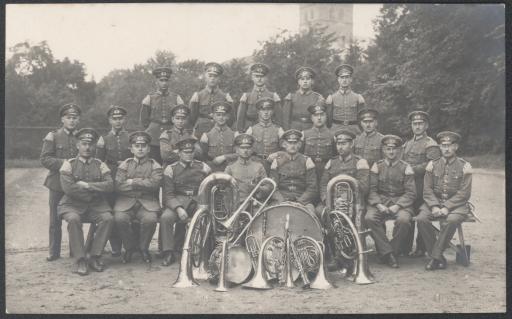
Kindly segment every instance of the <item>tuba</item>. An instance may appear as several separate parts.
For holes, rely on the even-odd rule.
[[[321,219],[326,229],[328,238],[327,244],[330,245],[332,253],[337,252],[346,259],[353,261],[354,265],[351,276],[356,284],[369,284],[374,282],[372,278],[367,261],[367,253],[365,237],[368,233],[368,230],[362,230],[361,211],[362,199],[359,193],[357,180],[350,176],[344,174],[340,174],[330,180],[327,186],[326,203],[326,207],[322,213]]]

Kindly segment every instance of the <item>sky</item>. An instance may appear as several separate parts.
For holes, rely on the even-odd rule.
[[[130,68],[135,64],[143,63],[158,50],[167,50],[176,54],[178,62],[190,59],[223,62],[233,58],[249,56],[256,49],[260,47],[259,43],[285,29],[294,33],[299,31],[299,6],[295,4],[256,4],[232,3],[220,4],[208,3],[184,4],[174,3],[126,4],[8,4],[6,10],[6,49],[19,42],[28,41],[31,45],[46,40],[56,59],[70,58],[84,63],[90,80],[92,76],[97,81],[114,69]],[[354,4],[354,38],[359,39],[371,39],[374,35],[372,21],[378,14],[381,4]],[[10,52],[6,52],[7,59]]]

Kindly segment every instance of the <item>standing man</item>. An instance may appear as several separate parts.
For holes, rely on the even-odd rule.
[[[63,105],[60,109],[59,113],[63,126],[55,131],[49,132],[43,140],[43,144],[40,159],[41,164],[50,171],[45,180],[44,184],[49,190],[49,209],[50,213],[49,230],[49,254],[46,261],[53,261],[60,258],[62,230],[61,229],[62,224],[61,219],[57,212],[57,206],[64,194],[60,182],[60,178],[59,171],[65,160],[75,157],[77,153],[75,131],[80,119],[81,109],[77,104],[71,103]]]
[[[279,203],[285,201],[297,202],[305,206],[311,213],[315,212],[313,201],[317,195],[317,177],[314,162],[308,157],[298,152],[302,146],[302,132],[293,129],[285,132],[282,137],[282,145],[285,151],[282,155],[273,160],[270,172],[270,177],[277,183],[277,190],[274,194],[274,199]]]
[[[227,102],[216,102],[212,107],[213,119],[215,123],[214,127],[209,131],[202,134],[200,143],[205,162],[211,167],[214,172],[223,172],[229,162],[234,160],[237,156],[233,148],[234,143],[235,133],[227,124],[228,119],[231,112],[231,104]]]
[[[469,213],[468,202],[471,196],[472,178],[472,168],[470,163],[456,156],[461,136],[455,132],[445,131],[437,135],[443,158],[431,161],[427,164],[424,180],[423,198],[424,202],[417,217],[418,228],[431,258],[426,266],[426,270],[445,269],[447,264],[443,252],[451,240],[457,228],[467,217]],[[441,230],[436,240],[435,230],[430,222],[435,219],[440,219],[441,225]]]
[[[410,164],[414,171],[415,175],[415,181],[417,192],[417,198],[414,204],[414,209],[413,213],[415,217],[419,213],[419,209],[423,202],[423,189],[425,169],[429,161],[439,159],[441,156],[438,145],[431,137],[427,136],[426,132],[429,126],[429,114],[422,111],[413,111],[408,116],[414,136],[403,145],[402,159],[406,162]],[[411,257],[423,257],[425,254],[425,246],[419,233],[416,239],[416,248],[415,252],[411,253]],[[411,233],[407,241],[403,247],[404,251],[400,252],[406,256],[412,249],[414,238],[414,232],[415,224],[413,221]]]
[[[256,105],[257,101],[262,98],[270,98],[274,103],[274,123],[281,123],[281,113],[280,98],[275,92],[271,92],[266,86],[267,79],[267,75],[269,71],[269,67],[262,63],[256,63],[250,66],[251,79],[252,79],[254,86],[252,91],[247,92],[242,95],[238,109],[236,124],[236,130],[240,133],[245,131],[250,127],[254,125],[258,122],[258,111]]]
[[[333,94],[329,95],[326,100],[328,119],[328,125],[334,132],[341,128],[348,128],[358,133],[360,132],[358,125],[358,113],[364,106],[365,102],[363,97],[359,94],[353,92],[351,88],[353,71],[353,67],[347,64],[342,64],[335,69],[335,74],[337,77],[339,85],[339,90]]]
[[[95,271],[100,272],[104,271],[104,265],[100,258],[113,226],[113,217],[111,213],[111,208],[106,199],[107,194],[113,191],[113,182],[110,170],[106,164],[94,157],[98,134],[94,129],[84,128],[78,132],[77,137],[79,141],[76,145],[79,154],[76,158],[65,160],[60,170],[60,181],[65,194],[58,205],[58,214],[67,221],[71,251],[76,261],[76,272],[80,275],[88,275],[88,265]],[[90,252],[85,251],[82,224],[85,220],[97,224]],[[90,256],[88,264],[86,257],[87,252]]]
[[[133,231],[131,226],[132,220],[137,220],[140,224],[140,231],[138,247],[142,254],[143,260],[147,263],[151,263],[151,256],[149,252],[149,246],[156,228],[157,216],[160,211],[160,207],[158,193],[162,177],[162,167],[153,159],[149,158],[151,136],[146,132],[142,131],[138,131],[130,134],[131,151],[134,156],[123,161],[118,168],[115,183],[115,189],[118,194],[114,208],[115,227],[120,235],[126,251],[123,257],[123,263],[127,263],[131,261],[132,255],[136,248]]]
[[[399,159],[399,151],[402,141],[400,137],[393,135],[385,135],[382,140],[382,147],[384,159],[377,162],[372,166],[370,173],[370,190],[368,198],[367,212],[365,218],[365,222],[372,231],[372,235],[374,239],[377,250],[383,261],[389,266],[393,268],[398,268],[399,266],[396,256],[408,235],[411,228],[412,210],[412,206],[416,197],[416,189],[414,179],[414,172],[409,164]],[[386,220],[392,218],[396,218],[393,233],[393,238],[390,242],[387,237],[384,225]]]
[[[272,118],[275,108],[275,103],[273,99],[268,97],[259,99],[256,103],[256,107],[258,115],[258,123],[248,128],[246,133],[254,137],[254,154],[263,165],[267,173],[270,171],[269,155],[279,151],[279,140],[284,132],[282,128],[274,123],[273,123]]]
[[[99,137],[96,150],[96,157],[100,160],[106,163],[110,170],[112,179],[115,179],[117,168],[123,161],[131,156],[128,132],[125,130],[125,124],[127,112],[125,108],[112,105],[107,112],[108,119],[112,129],[105,135]],[[117,257],[121,256],[122,242],[114,227],[111,232],[110,243],[113,257]],[[107,199],[110,206],[113,207],[115,203],[115,193],[112,189],[112,193],[108,194]]]
[[[176,143],[184,137],[189,137],[193,135],[193,129],[186,127],[188,120],[189,120],[190,110],[186,105],[177,105],[172,111],[172,123],[173,125],[170,129],[163,132],[160,137],[160,149],[164,167],[179,160],[179,151],[176,146]],[[200,157],[201,151],[200,146],[196,144],[196,157]]]
[[[319,101],[314,105],[309,105],[308,110],[313,126],[303,132],[304,148],[304,155],[305,155],[313,160],[315,164],[317,177],[320,179],[326,164],[333,156],[335,147],[333,142],[334,138],[334,134],[326,127],[326,122],[327,118],[326,113],[326,108],[323,101]]]
[[[355,154],[367,160],[370,167],[376,162],[382,159],[381,146],[381,142],[383,135],[377,131],[378,119],[379,112],[377,110],[365,108],[358,112],[359,123],[362,128],[362,132],[356,137],[354,144]]]
[[[310,115],[307,109],[310,105],[314,105],[324,101],[324,99],[321,94],[312,90],[316,73],[311,67],[299,67],[295,73],[295,77],[298,82],[299,88],[296,92],[288,94],[285,98],[283,106],[283,114],[282,123],[285,130],[293,129],[302,131],[310,128],[312,124]]]
[[[228,102],[232,104],[233,100],[229,94],[224,92],[219,88],[220,78],[224,71],[223,67],[219,63],[211,62],[205,65],[205,71],[204,76],[206,83],[206,88],[194,93],[189,103],[189,106],[191,110],[191,123],[195,125],[195,137],[200,138],[204,132],[205,133],[210,131],[214,125],[211,115],[211,109],[213,104],[219,102]],[[230,118],[227,123],[229,127],[233,123],[233,118]]]
[[[150,152],[149,157],[155,160],[161,164],[162,160],[160,155],[159,142],[159,137],[163,131],[171,128],[171,111],[175,106],[184,104],[182,98],[176,93],[169,90],[169,80],[173,70],[169,67],[158,67],[153,71],[156,81],[157,91],[149,94],[143,99],[140,114],[140,124],[144,127],[146,132],[151,136]]]
[[[195,212],[197,205],[199,184],[212,172],[210,168],[207,164],[194,159],[194,151],[197,140],[192,137],[183,137],[175,144],[179,150],[179,161],[167,166],[164,172],[164,177],[162,198],[164,209],[160,219],[160,238],[164,258],[162,264],[164,266],[168,266],[175,261],[175,253],[180,250],[184,239],[186,222]],[[175,224],[176,230],[173,229]]]

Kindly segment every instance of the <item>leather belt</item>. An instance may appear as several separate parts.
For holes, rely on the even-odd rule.
[[[189,196],[193,196],[195,195],[193,190],[181,190],[181,191],[177,193],[180,195]]]
[[[334,120],[333,118],[333,123],[337,124],[348,125],[354,125],[359,123],[356,121],[348,121]]]

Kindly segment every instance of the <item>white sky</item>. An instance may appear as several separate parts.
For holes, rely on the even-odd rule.
[[[299,6],[295,4],[156,4],[126,4],[8,4],[6,10],[6,49],[23,40],[33,44],[46,40],[56,58],[61,59],[65,57],[78,60],[85,64],[89,76],[93,75],[97,81],[114,69],[131,67],[137,63],[143,63],[158,50],[168,50],[177,55],[178,61],[193,59],[222,62],[232,58],[250,56],[259,46],[258,41],[264,41],[282,29],[298,32],[299,24]],[[354,35],[356,39],[369,39],[373,36],[372,20],[376,17],[381,6],[380,4],[354,4]]]

